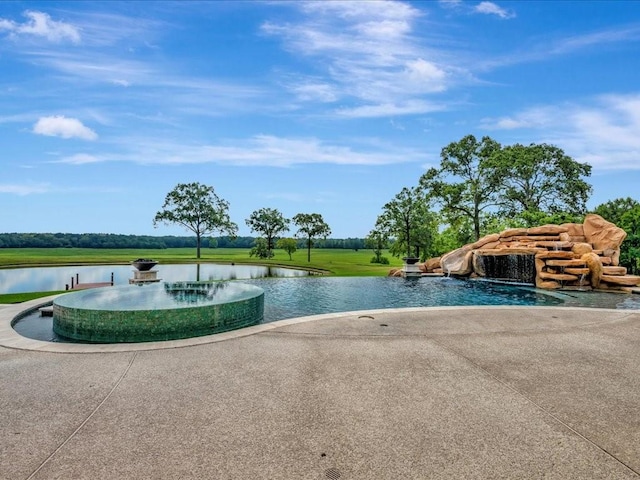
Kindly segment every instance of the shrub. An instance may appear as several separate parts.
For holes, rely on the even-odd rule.
[[[371,258],[370,263],[376,263],[380,264],[387,265],[389,264],[389,260],[387,257],[381,256],[375,256]]]

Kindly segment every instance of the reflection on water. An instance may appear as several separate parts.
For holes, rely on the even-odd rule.
[[[112,272],[114,276],[114,285],[126,285],[133,276],[133,267],[129,265],[108,266],[38,267],[34,268],[0,269],[0,293],[12,293],[65,290],[65,285],[70,285],[73,277],[74,283],[77,274],[80,283],[89,283],[110,282]],[[250,265],[232,265],[210,264],[189,264],[171,265],[160,264],[154,268],[159,271],[158,277],[167,282],[206,280],[220,280],[255,279],[269,277],[297,277],[309,275],[307,271],[268,266]]]
[[[57,297],[54,302],[55,305],[73,309],[111,311],[158,310],[207,305],[214,305],[245,300],[262,293],[260,288],[243,282],[223,281],[197,283],[189,282],[155,283],[143,285],[129,285],[81,290]]]

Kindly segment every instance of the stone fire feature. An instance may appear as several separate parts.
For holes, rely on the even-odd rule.
[[[129,279],[129,284],[142,284],[159,282],[161,279],[157,277],[158,271],[152,268],[159,263],[157,261],[149,259],[137,259],[132,262],[132,264],[135,268],[134,272],[134,278]]]
[[[593,288],[608,290],[631,291],[640,286],[640,276],[627,275],[626,268],[619,266],[620,246],[626,237],[626,232],[612,223],[595,214],[587,214],[583,224],[544,225],[539,227],[507,229],[503,232],[489,235],[435,259],[430,259],[419,265],[423,273],[437,273],[461,277],[487,277],[485,258],[495,256],[529,256],[535,260],[535,276],[534,283],[537,288],[571,290],[575,289],[586,290]],[[403,273],[392,270],[390,274],[398,276]]]

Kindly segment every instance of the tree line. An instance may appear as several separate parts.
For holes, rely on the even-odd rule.
[[[156,236],[90,233],[77,234],[73,233],[0,233],[0,248],[85,248],[108,249],[156,249],[179,248],[196,248],[196,236]],[[254,247],[257,237],[251,236],[221,236],[204,238],[201,245],[206,248],[233,248],[250,249]],[[365,248],[365,238],[327,238],[317,243],[316,248],[346,249],[359,250]],[[295,239],[297,249],[305,248],[306,244],[304,239]]]

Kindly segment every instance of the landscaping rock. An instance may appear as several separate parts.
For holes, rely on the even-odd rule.
[[[568,227],[557,225],[548,224],[542,226],[527,228],[527,235],[558,235],[561,233],[568,233]]]
[[[590,271],[590,280],[592,287],[597,288],[599,287],[602,275],[603,275],[602,264],[602,258],[593,252],[582,255],[581,260],[585,262]]]
[[[574,243],[573,248],[572,246],[571,251],[575,254],[579,256],[581,256],[584,254],[589,253],[593,251],[593,247],[590,244],[586,243]]]
[[[427,260],[424,264],[426,273],[431,273],[435,271],[433,270],[440,268],[441,266],[441,257],[435,257],[437,258],[432,258]]]
[[[595,214],[589,214],[585,217],[584,226],[584,234],[588,243],[592,244],[595,249],[608,250],[606,249],[618,250],[623,241],[626,237],[626,232],[612,223],[607,221],[600,216]]]
[[[603,266],[602,268],[603,274],[608,275],[626,275],[627,271],[626,267],[618,266]]]
[[[470,245],[472,249],[478,249],[484,247],[486,244],[499,241],[501,235],[497,234],[491,234],[483,237]]]
[[[640,276],[628,275],[604,275],[604,273],[601,277],[601,281],[611,284],[615,285],[630,286],[640,286]]]
[[[466,245],[441,257],[441,266],[444,273],[448,275],[465,276],[470,274],[473,270],[472,262],[473,252],[470,245]]]

